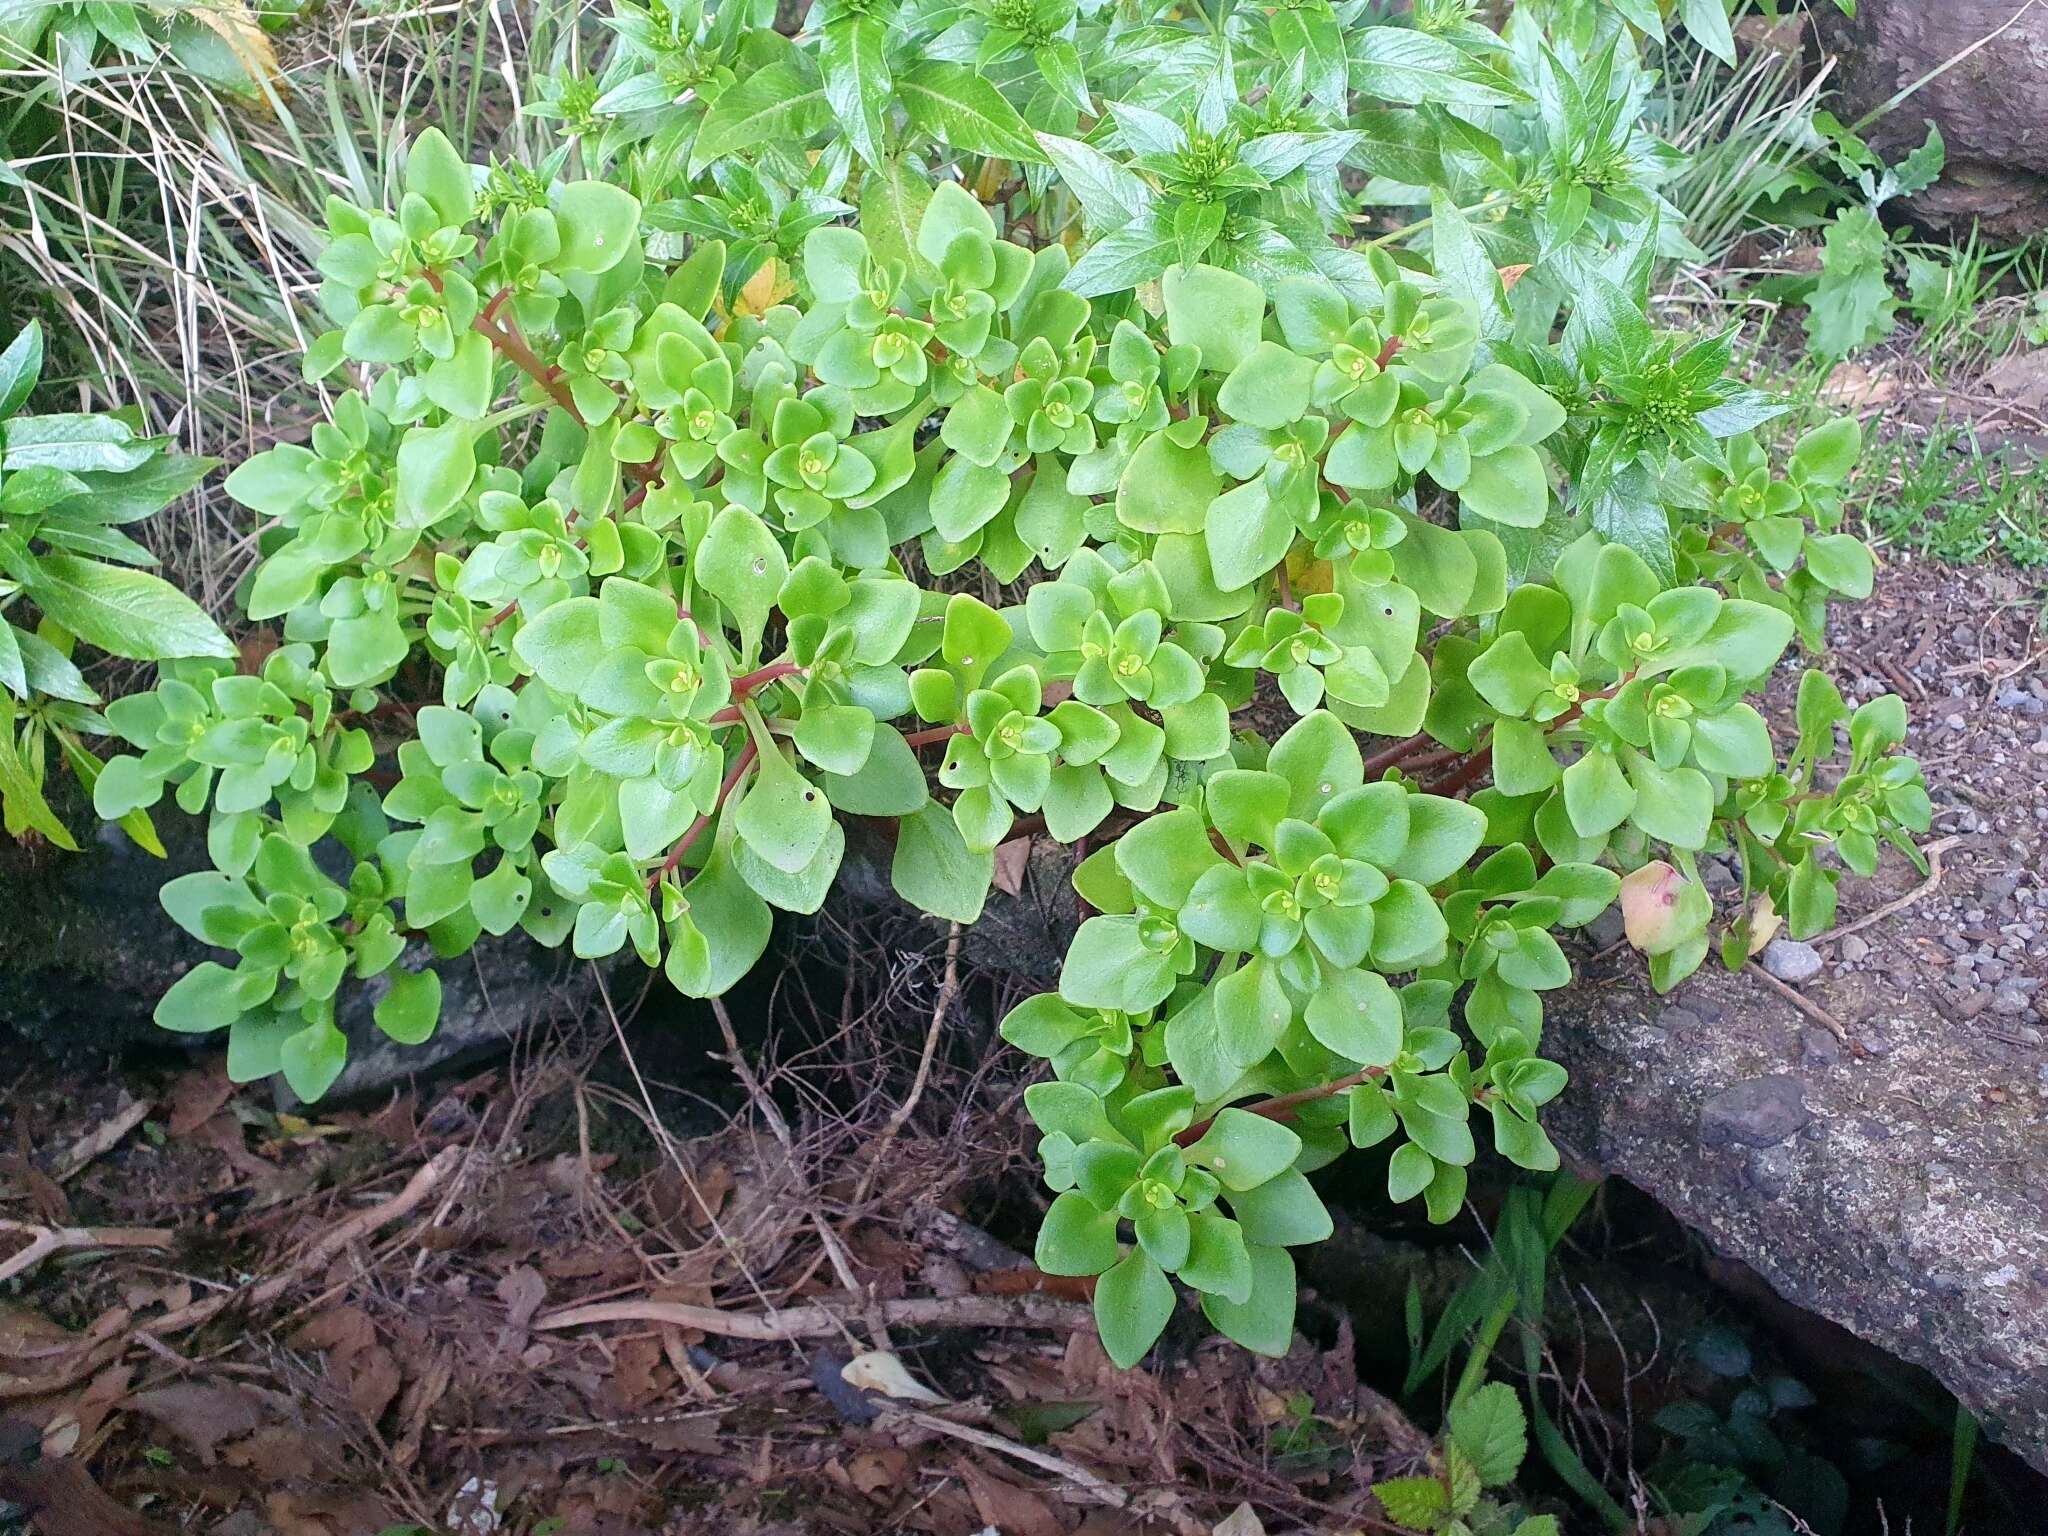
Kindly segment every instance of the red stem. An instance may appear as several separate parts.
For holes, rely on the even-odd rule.
[[[783,677],[803,673],[806,669],[804,665],[784,661],[772,663],[734,679],[731,686],[735,696],[744,697]]]
[[[763,687],[784,677],[801,674],[807,670],[804,666],[790,662],[778,662],[770,664],[732,680],[731,689],[735,702],[715,712],[707,718],[707,724],[716,725],[735,723],[743,718],[741,703]],[[679,617],[688,617],[688,611],[679,607]]]
[[[1401,763],[1415,750],[1427,744],[1432,739],[1425,733],[1418,733],[1410,737],[1395,743],[1366,759],[1363,765],[1363,771],[1368,779],[1374,778],[1388,768]]]
[[[647,888],[650,892],[677,867],[737,785],[739,781],[758,755],[758,746],[750,735],[737,760],[721,784],[713,808],[699,816],[676,843],[662,863],[647,879]]]
[[[1424,786],[1424,792],[1437,795],[1453,794],[1468,786],[1491,766],[1491,742],[1478,749],[1455,771]]]
[[[1370,1079],[1385,1075],[1386,1068],[1368,1067],[1335,1080],[1256,1103],[1237,1107],[1247,1112],[1278,1121],[1291,1119],[1296,1108],[1303,1104],[1328,1098]],[[1213,1122],[1213,1116],[1188,1127],[1174,1138],[1176,1144],[1185,1147],[1199,1140]]]
[[[507,325],[501,326],[488,317],[505,294],[502,290],[472,322],[472,328],[543,387],[559,405],[581,424],[582,419],[569,390],[540,359],[516,328],[516,322],[508,320]],[[438,290],[441,286],[438,276],[430,272],[427,278]]]

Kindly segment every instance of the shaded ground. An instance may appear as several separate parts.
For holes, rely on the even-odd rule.
[[[47,1536],[134,1529],[347,1536],[399,1526],[462,1532],[1018,1531],[1131,1530],[1141,1510],[1173,1529],[1205,1532],[1245,1496],[1308,1520],[1364,1519],[1367,1481],[1418,1464],[1428,1441],[1358,1378],[1347,1319],[1309,1311],[1325,1342],[1273,1363],[1185,1332],[1148,1373],[1115,1372],[1080,1322],[1086,1313],[977,1228],[948,1218],[964,1192],[1020,1189],[1018,1083],[939,1063],[906,1130],[888,1139],[884,1119],[912,1079],[943,957],[897,954],[893,994],[833,999],[852,1024],[779,998],[773,1016],[812,1024],[804,1044],[765,1043],[781,1067],[750,1115],[728,1124],[693,1086],[732,1083],[703,1053],[718,1034],[708,1019],[672,1020],[622,1053],[607,1019],[547,1042],[504,1069],[315,1122],[275,1113],[207,1068],[76,1082],[30,1068],[7,1094],[9,1216],[52,1227],[92,1227],[94,1243],[161,1243],[59,1254],[23,1277],[19,1298],[0,1304],[0,1394],[16,1444],[41,1442],[43,1462],[0,1469],[0,1494],[35,1508]],[[868,1370],[905,1372],[928,1396],[887,1414],[840,1371],[872,1350]],[[849,1112],[849,1074],[882,1091]],[[720,1127],[677,1140],[670,1126]]]

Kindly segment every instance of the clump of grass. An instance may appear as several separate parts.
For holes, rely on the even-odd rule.
[[[1746,48],[1731,70],[1688,38],[1674,33],[1653,60],[1666,82],[1650,104],[1665,136],[1690,158],[1665,192],[1684,216],[1686,233],[1713,266],[1725,261],[1739,238],[1755,225],[1759,209],[1783,187],[1787,175],[1827,147],[1813,125],[1813,113],[1824,96],[1834,61],[1830,59],[1808,74],[1795,30],[1787,29]]]
[[[2000,556],[2023,568],[2048,567],[2048,465],[2006,445],[1987,451],[1970,425],[1945,418],[1924,434],[1895,434],[1880,440],[1851,500],[1852,509],[1877,541],[1959,565]]]
[[[462,136],[478,158],[534,125],[518,116],[533,69],[551,67],[577,45],[578,11],[548,0],[534,6],[426,5],[330,8],[276,36],[280,72],[248,100],[222,94],[164,57],[147,60],[112,54],[68,81],[46,60],[0,44],[0,152],[20,181],[0,192],[0,306],[6,330],[39,316],[55,344],[53,393],[84,407],[138,404],[148,424],[191,452],[229,457],[301,432],[321,414],[320,391],[302,380],[298,356],[322,322],[312,313],[326,197],[380,204],[397,168],[397,151],[422,121]],[[212,598],[225,593],[245,556],[231,508],[201,495],[157,522],[150,539],[180,581]]]

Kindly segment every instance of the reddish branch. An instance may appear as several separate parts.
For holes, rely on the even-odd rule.
[[[913,749],[951,739],[954,735],[967,734],[967,727],[959,724],[937,726],[905,735],[905,742]]]
[[[1366,1081],[1385,1075],[1385,1067],[1368,1067],[1337,1079],[1252,1104],[1233,1107],[1277,1121],[1291,1120],[1298,1106],[1332,1097]],[[1176,1144],[1185,1147],[1197,1142],[1213,1123],[1213,1115],[1188,1127],[1174,1138]]]
[[[1387,769],[1402,763],[1412,754],[1427,747],[1431,740],[1425,733],[1418,733],[1384,749],[1365,759],[1362,769],[1368,779],[1374,778]]]
[[[673,847],[660,866],[648,877],[647,888],[650,892],[676,869],[759,754],[757,746],[751,735],[734,764],[721,784],[713,807],[698,817]]]
[[[736,697],[743,698],[781,678],[803,673],[807,668],[797,663],[783,661],[768,664],[733,680],[732,690]]]
[[[735,723],[742,718],[741,704],[754,693],[783,678],[802,674],[807,670],[804,666],[790,662],[775,662],[740,676],[732,681],[731,690],[735,702],[708,717],[707,724],[718,725]],[[679,617],[688,617],[688,611],[679,608]]]

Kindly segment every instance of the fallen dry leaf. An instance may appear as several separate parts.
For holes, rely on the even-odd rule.
[[[234,1085],[227,1077],[224,1056],[205,1069],[184,1073],[172,1084],[167,1097],[167,1130],[173,1138],[181,1139],[189,1135],[222,1109],[234,1092]]]
[[[23,1461],[19,1455],[0,1460],[0,1501],[16,1506],[18,1515],[32,1522],[38,1536],[153,1536],[164,1529],[126,1506],[108,1497],[78,1463],[47,1459]],[[33,1427],[14,1419],[0,1420],[0,1442],[31,1447],[37,1438]]]
[[[1899,379],[1885,376],[1857,363],[1845,362],[1836,366],[1819,390],[1819,398],[1827,404],[1853,409],[1878,408],[1889,404],[1899,396],[1903,386]]]
[[[892,1398],[937,1405],[946,1404],[949,1400],[915,1380],[897,1356],[885,1351],[874,1350],[855,1355],[840,1371],[842,1379],[858,1389],[875,1391]]]
[[[1031,839],[1026,837],[1014,839],[998,846],[994,852],[993,885],[1005,894],[1015,897],[1021,894],[1030,859]]]
[[[1002,1479],[968,1457],[955,1463],[980,1518],[1004,1536],[1062,1536],[1063,1526],[1045,1495]]]
[[[126,1395],[134,1374],[132,1367],[115,1363],[98,1372],[71,1400],[45,1423],[42,1443],[43,1455],[50,1457],[66,1457],[98,1433],[100,1427]]]
[[[375,1326],[367,1314],[352,1306],[338,1306],[316,1315],[290,1336],[293,1347],[324,1351],[329,1377],[342,1387],[352,1405],[367,1423],[376,1424],[396,1396],[403,1380],[396,1357],[379,1342]]]
[[[367,1423],[375,1425],[397,1395],[402,1383],[401,1371],[395,1356],[381,1344],[354,1353],[347,1358],[348,1394],[351,1403]]]
[[[523,1334],[547,1296],[546,1282],[538,1271],[529,1266],[521,1265],[507,1272],[496,1285],[496,1296],[506,1305],[508,1327]]]
[[[264,1398],[242,1386],[183,1381],[131,1395],[123,1406],[151,1418],[192,1447],[205,1467],[215,1465],[219,1443],[253,1433],[264,1421]]]
[[[1980,382],[2000,398],[2031,409],[2048,408],[2048,347],[2013,353],[1985,371]]]

